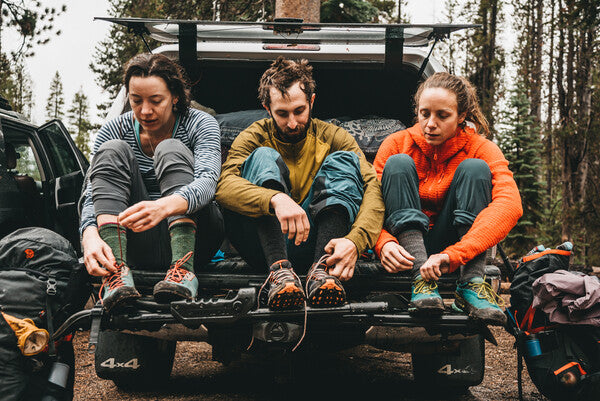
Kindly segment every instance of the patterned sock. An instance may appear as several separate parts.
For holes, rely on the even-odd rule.
[[[193,254],[180,266],[183,268],[194,273],[194,267],[193,265],[194,259],[193,255],[195,250],[196,230],[196,224],[188,222],[173,223],[169,228],[172,257],[171,265],[173,265],[179,260],[185,257],[190,252]]]
[[[127,241],[126,228],[116,223],[107,223],[99,226],[98,231],[100,237],[111,249],[116,259],[117,264],[126,263],[127,247]]]
[[[423,235],[420,230],[408,230],[399,234],[397,238],[400,245],[414,257],[412,272],[413,280],[420,272],[420,267],[428,260],[427,252],[424,244]]]

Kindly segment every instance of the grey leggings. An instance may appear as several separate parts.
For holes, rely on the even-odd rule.
[[[148,192],[160,192],[162,197],[172,194],[179,188],[193,181],[193,152],[177,139],[168,139],[161,142],[156,149],[154,159],[154,166],[156,173],[156,180],[143,177],[133,151],[124,140],[110,140],[101,145],[93,159],[89,173],[92,190],[92,198],[96,217],[102,214],[117,215],[129,207],[141,201],[150,200]],[[171,261],[171,250],[168,223],[184,217],[190,218],[196,222],[197,227],[194,266],[196,270],[208,263],[220,246],[224,236],[223,219],[220,211],[215,202],[211,202],[201,210],[189,216],[172,216],[155,227],[141,233],[127,232],[128,249],[127,262],[132,269],[163,271],[167,269]]]

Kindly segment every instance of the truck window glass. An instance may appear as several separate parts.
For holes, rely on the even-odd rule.
[[[66,175],[73,172],[80,170],[76,157],[71,148],[67,140],[57,124],[52,124],[39,131],[40,138],[48,152],[53,171],[57,177]]]

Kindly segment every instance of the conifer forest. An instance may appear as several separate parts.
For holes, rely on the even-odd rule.
[[[433,23],[479,24],[480,28],[461,31],[437,46],[433,54],[450,72],[467,77],[476,87],[483,110],[490,124],[492,137],[507,157],[522,197],[524,216],[502,244],[510,257],[518,258],[537,244],[553,247],[568,239],[575,244],[576,263],[600,267],[600,0],[441,0],[436,3],[443,16]],[[20,53],[8,52],[2,46],[2,32],[0,28],[0,95],[8,100],[16,110],[26,113],[32,96],[26,85],[32,78],[23,76],[22,61],[34,50],[61,32],[51,21],[64,10],[45,10],[37,1],[0,1],[2,28],[18,27],[24,38]],[[109,0],[108,16],[212,20],[270,21],[274,16],[276,0]],[[121,86],[122,65],[133,55],[146,50],[146,46],[140,39],[134,39],[120,26],[112,25],[110,34],[97,45],[90,67],[98,84],[113,97]],[[321,0],[320,22],[411,23],[411,17],[405,8],[412,0]],[[89,151],[84,137],[94,130],[86,120],[86,103],[95,101],[78,92],[71,108],[63,111],[59,89],[60,77],[57,71],[54,98],[48,100],[48,115],[62,113],[72,121],[73,134],[77,134],[79,146]],[[29,11],[24,13],[9,7],[13,3],[29,5]],[[45,20],[34,28],[36,20]],[[158,45],[149,40],[150,48]]]

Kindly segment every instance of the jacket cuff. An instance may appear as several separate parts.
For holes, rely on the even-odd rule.
[[[458,257],[454,252],[450,251],[444,251],[440,253],[443,253],[449,256],[449,273],[451,273],[457,270],[462,264],[461,260]]]

